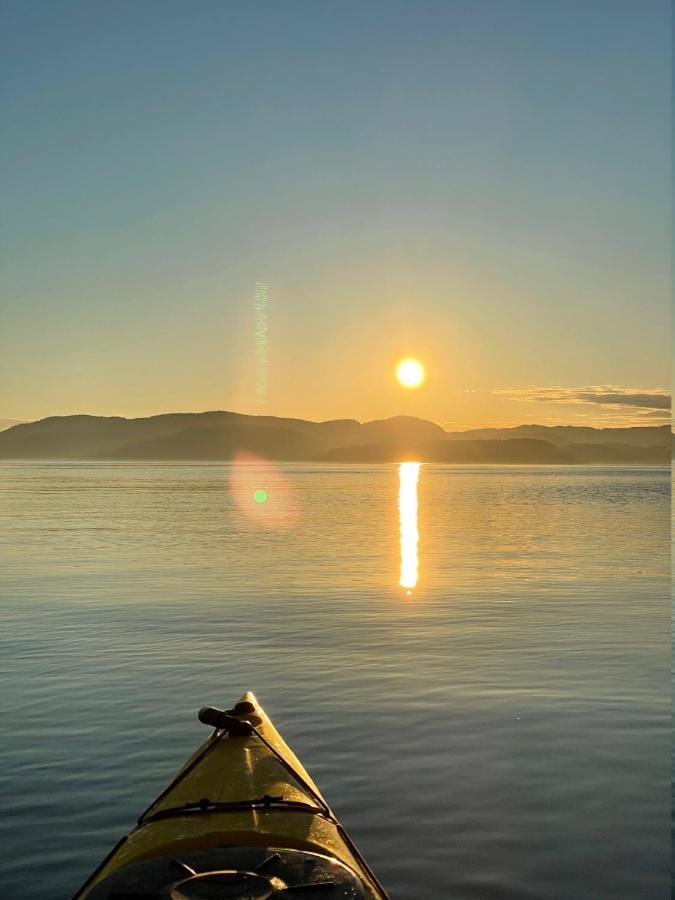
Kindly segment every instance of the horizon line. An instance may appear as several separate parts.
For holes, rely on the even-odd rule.
[[[547,429],[558,428],[583,428],[599,431],[632,428],[655,428],[673,426],[669,415],[664,414],[663,420],[642,424],[633,423],[629,424],[597,424],[558,422],[545,424],[538,421],[521,422],[517,424],[467,424],[453,426],[449,423],[407,414],[401,414],[374,419],[362,420],[350,417],[343,417],[324,419],[315,419],[261,412],[248,413],[225,409],[205,409],[203,410],[180,410],[142,415],[129,416],[117,414],[107,415],[84,412],[51,414],[34,419],[18,419],[14,417],[0,417],[0,431],[8,430],[18,425],[33,424],[50,419],[81,417],[130,421],[181,415],[195,415],[222,414],[252,418],[271,418],[283,420],[293,420],[321,424],[352,421],[360,425],[397,419],[411,419],[427,422],[436,425],[447,433],[466,433],[483,430],[513,430],[518,428],[535,427]]]

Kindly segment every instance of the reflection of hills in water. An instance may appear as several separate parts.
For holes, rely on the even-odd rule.
[[[268,416],[251,416],[228,412],[206,412],[173,414],[134,419],[96,417],[83,415],[52,417],[31,423],[18,424],[0,433],[0,459],[157,460],[228,460],[243,450],[271,459],[295,461],[385,462],[412,459],[426,462],[532,464],[667,464],[670,460],[670,426],[599,429],[573,426],[546,427],[537,425],[448,433],[435,423],[405,416],[363,423],[352,420],[317,422]]]

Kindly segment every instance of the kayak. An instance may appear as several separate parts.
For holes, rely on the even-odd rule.
[[[200,721],[213,727],[213,732],[186,762],[168,786],[141,816],[136,826],[121,839],[75,895],[74,900],[199,900],[203,898],[238,898],[242,900],[293,897],[350,900],[386,900],[388,896],[296,756],[286,744],[252,693],[247,693],[229,711],[204,706],[198,713]]]

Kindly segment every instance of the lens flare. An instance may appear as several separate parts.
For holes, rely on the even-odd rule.
[[[407,589],[406,593],[410,596],[412,588],[417,585],[418,577],[418,545],[419,541],[418,518],[418,482],[421,464],[416,462],[404,462],[399,465],[399,509],[401,560],[400,577],[400,585]]]
[[[266,406],[268,385],[268,356],[267,351],[268,329],[268,314],[267,310],[269,288],[265,283],[255,283],[255,339],[256,361],[256,405],[260,411]]]
[[[247,452],[239,452],[234,457],[230,471],[229,486],[234,500],[239,510],[251,523],[267,530],[289,530],[297,524],[300,514],[300,507],[297,495],[290,481],[279,467],[270,461]]]

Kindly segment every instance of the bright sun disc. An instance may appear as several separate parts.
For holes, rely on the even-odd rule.
[[[424,368],[420,362],[413,358],[405,358],[399,362],[396,372],[397,378],[401,385],[407,388],[412,388],[420,386],[423,382],[425,377],[425,372]]]

